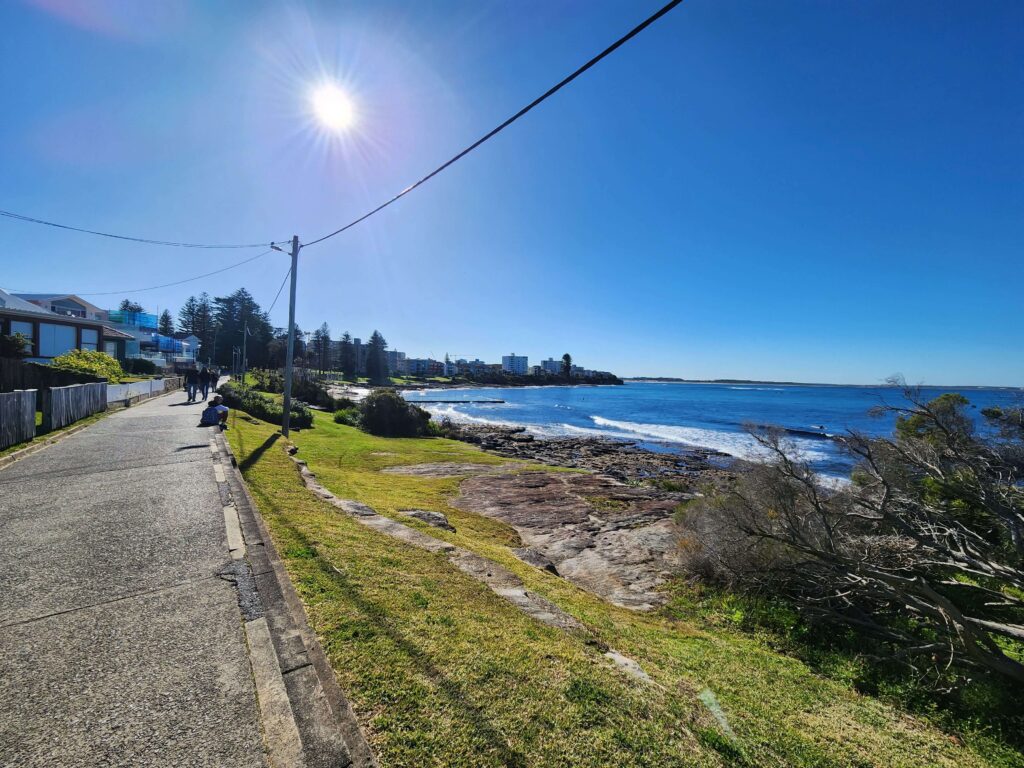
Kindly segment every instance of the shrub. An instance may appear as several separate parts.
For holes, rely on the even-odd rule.
[[[73,350],[65,354],[54,358],[51,363],[52,367],[92,374],[106,379],[111,383],[119,383],[124,376],[120,363],[114,358],[104,352],[85,350]]]
[[[255,417],[271,423],[281,425],[283,421],[283,406],[267,397],[251,389],[239,387],[235,382],[227,382],[216,391],[223,396],[225,405],[245,411]],[[290,425],[298,429],[311,427],[313,422],[312,414],[308,408],[301,403],[292,401]]]
[[[364,430],[378,436],[391,437],[413,437],[426,434],[431,415],[426,411],[408,402],[393,390],[379,389],[370,393],[360,404],[360,424]]]
[[[298,379],[293,382],[293,396],[303,401],[323,408],[329,411],[335,411],[337,406],[334,399],[330,394],[325,386],[318,382],[310,379]]]
[[[340,407],[324,385],[313,379],[297,377],[293,379],[292,393],[293,397],[332,412]],[[247,372],[247,377],[255,389],[265,392],[276,393],[284,393],[284,377],[280,371],[272,369],[267,370],[255,369]]]
[[[124,362],[123,367],[125,372],[138,375],[153,375],[157,373],[157,367],[155,363],[149,360],[138,358],[129,358]]]
[[[266,392],[275,393],[283,393],[283,376],[280,371],[272,369],[268,370],[254,369],[248,372],[247,376],[252,379],[253,388]]]
[[[31,347],[29,340],[23,335],[19,333],[9,335],[0,335],[0,357],[9,358],[21,358],[26,357],[30,353]]]
[[[807,621],[854,631],[888,647],[887,659],[951,687],[987,673],[1019,686],[1024,680],[1024,492],[1024,415],[1015,410],[985,413],[990,423],[985,431],[975,429],[965,397],[949,393],[927,402],[915,388],[903,390],[908,406],[884,408],[897,416],[894,438],[873,438],[851,433],[841,443],[858,461],[850,484],[834,490],[823,486],[807,464],[795,456],[779,430],[753,432],[773,460],[742,473],[726,493],[694,500],[681,511],[683,565],[692,573],[751,592],[780,596],[796,603]]]
[[[351,426],[359,426],[360,416],[360,412],[358,407],[339,408],[334,414],[334,422],[341,424],[345,424]]]

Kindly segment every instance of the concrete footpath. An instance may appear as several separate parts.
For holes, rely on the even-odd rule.
[[[198,427],[201,404],[187,405],[182,391],[116,413],[46,449],[0,469],[0,766],[255,766],[350,765],[352,760],[331,722],[314,722],[318,742],[313,750],[303,749],[303,696],[322,706],[323,694],[316,681],[298,691],[286,690],[274,644],[294,643],[300,632],[291,627],[279,593],[273,597],[277,607],[261,605],[226,474],[235,473],[218,430]],[[280,617],[274,630],[263,616],[274,609]]]

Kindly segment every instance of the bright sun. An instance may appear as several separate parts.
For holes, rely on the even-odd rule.
[[[321,124],[328,129],[335,132],[344,131],[352,125],[355,119],[355,114],[352,102],[344,91],[334,84],[327,83],[319,86],[311,93],[312,105],[316,115]]]

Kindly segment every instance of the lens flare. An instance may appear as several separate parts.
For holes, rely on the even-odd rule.
[[[349,97],[343,90],[333,83],[328,83],[317,86],[311,93],[311,99],[313,110],[319,122],[330,131],[339,133],[347,130],[354,124],[356,116],[353,104]]]

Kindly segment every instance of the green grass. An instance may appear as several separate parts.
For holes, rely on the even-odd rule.
[[[304,489],[272,426],[234,415],[228,435],[252,491],[343,688],[347,691],[383,766],[683,766],[696,765],[841,766],[1022,765],[1018,754],[994,741],[978,739],[966,744],[923,721],[812,672],[805,664],[740,631],[687,618],[679,609],[644,615],[617,608],[559,578],[525,565],[508,552],[519,538],[509,525],[450,507],[458,479],[429,479],[379,473],[385,466],[443,461],[497,464],[504,461],[468,445],[441,439],[387,439],[373,437],[316,413],[315,428],[294,435],[300,453],[323,484],[341,496],[365,502],[387,516],[409,507],[441,511],[458,530],[453,534],[402,518],[429,534],[471,549],[520,574],[529,590],[545,595],[587,625],[589,635],[566,634],[532,620],[436,555],[412,548],[364,527]],[[639,661],[655,683],[637,682],[609,666],[600,653],[608,645]],[[711,690],[737,738],[733,742],[698,696]]]

